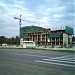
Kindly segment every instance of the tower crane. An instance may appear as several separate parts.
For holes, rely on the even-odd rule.
[[[20,18],[15,17],[13,18],[19,20],[19,39],[20,37],[20,33],[21,29],[22,21],[27,22],[35,23],[37,22],[25,20],[21,19],[22,15],[20,15]],[[38,24],[40,24],[39,22]]]

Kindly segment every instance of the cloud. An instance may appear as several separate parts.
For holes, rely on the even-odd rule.
[[[31,11],[27,10],[29,9],[25,7],[24,8],[23,1],[20,1],[18,2],[14,0],[13,6],[12,4],[7,4],[3,2],[0,2],[0,7],[2,10],[0,12],[0,18],[1,16],[0,21],[0,35],[4,35],[4,34],[8,36],[11,36],[16,35],[14,34],[18,35],[19,33],[18,34],[19,29],[19,25],[18,27],[19,21],[14,19],[15,15],[17,17],[19,17],[20,14],[24,16],[21,18],[25,19],[25,18],[29,20],[33,20],[35,16],[33,15]],[[16,30],[16,33],[13,32]],[[10,33],[11,30],[12,33]],[[13,34],[14,35],[12,35],[12,34]]]
[[[74,17],[75,17],[74,13],[75,15],[74,10],[74,1],[72,0],[67,0],[69,1],[65,0],[0,0],[0,35],[13,36],[15,36],[19,34],[19,21],[14,19],[14,17],[18,17],[19,19],[19,15],[22,15],[22,19],[26,20],[31,21],[31,22],[27,23],[29,22],[22,22],[22,26],[33,25],[33,24],[35,25],[44,27],[49,28],[53,28],[54,25],[56,29],[59,25],[61,28],[61,26],[65,27],[63,26],[69,25],[73,26],[74,24]],[[37,22],[35,23],[31,23],[33,22],[32,21]],[[41,25],[37,24],[40,22]]]

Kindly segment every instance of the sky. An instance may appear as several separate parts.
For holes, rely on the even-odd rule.
[[[14,17],[15,17],[19,18],[20,16],[21,15],[22,15],[22,19],[25,21],[22,21],[22,27],[24,26],[28,26],[32,25],[39,26],[45,28],[50,28],[51,30],[60,29],[64,29],[66,25],[67,26],[73,27],[74,31],[75,32],[74,18],[75,18],[74,6],[75,4],[74,0],[0,0],[0,36],[13,37],[14,35],[14,37],[18,35],[19,35],[19,21],[18,19],[14,19]],[[75,34],[74,32],[74,36]]]

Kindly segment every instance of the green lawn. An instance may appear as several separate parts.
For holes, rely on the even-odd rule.
[[[74,75],[74,71],[70,71],[62,69],[54,68],[53,68],[46,66],[37,65],[27,64],[23,62],[14,61],[8,60],[0,60],[0,75]]]

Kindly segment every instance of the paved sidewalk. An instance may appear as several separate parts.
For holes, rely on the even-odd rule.
[[[53,50],[74,50],[75,52],[75,47],[71,48],[49,48],[45,47],[47,48],[42,47],[38,47],[38,49],[42,49]]]

